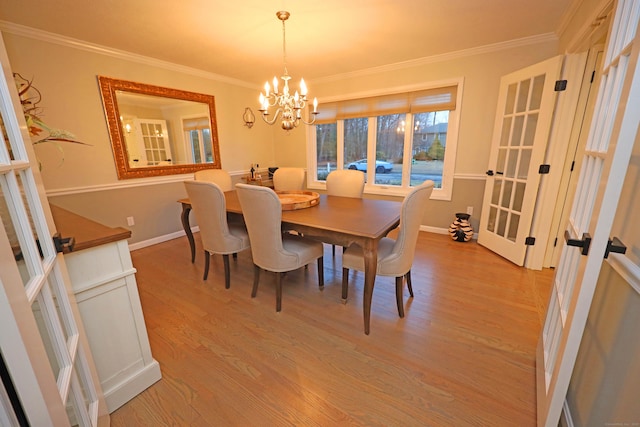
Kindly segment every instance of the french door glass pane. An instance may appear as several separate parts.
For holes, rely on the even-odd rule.
[[[531,99],[530,103],[529,110],[536,110],[540,108],[542,97],[545,79],[545,74],[537,76],[533,79],[533,88],[531,94]]]
[[[504,146],[508,145],[509,141],[510,134],[511,132],[512,116],[507,116],[503,118],[503,122],[500,141],[500,146]]]
[[[502,189],[502,180],[498,178],[494,179],[494,183],[492,195],[491,204],[496,205],[498,204],[500,200],[500,196]]]
[[[516,109],[516,113],[522,112],[526,110],[528,104],[530,84],[530,80],[527,79],[520,82],[520,84]]]
[[[38,245],[33,225],[32,217],[29,205],[25,203],[24,194],[20,189],[22,188],[20,176],[7,174],[0,176],[0,218],[4,227],[10,242],[15,260],[18,266],[23,283],[26,286],[32,278],[38,274],[39,270],[38,265],[35,260],[30,261],[25,255],[30,250],[37,252]],[[23,200],[16,200],[13,203],[8,196],[10,193],[8,179],[13,181],[14,194],[20,194]],[[25,228],[19,227],[20,219],[25,223]],[[28,227],[29,232],[25,234],[19,230],[27,230]],[[27,243],[31,240],[31,244]]]
[[[444,160],[447,137],[449,116],[449,111],[432,112],[418,113],[413,115],[413,125],[412,146],[413,157],[411,165],[411,170],[410,185],[415,186],[420,184],[426,180],[433,180],[435,184],[435,188],[442,188],[442,177],[444,166]]]
[[[537,126],[538,118],[538,114],[536,113],[528,114],[526,127],[522,146],[533,146]]]
[[[513,113],[514,111],[514,107],[516,96],[517,89],[517,85],[518,84],[514,83],[508,86],[505,107],[505,115],[509,115]]]
[[[337,123],[316,125],[316,142],[317,180],[325,180],[329,172],[337,168]]]
[[[515,117],[515,119],[513,131],[511,141],[511,146],[519,146],[521,141],[524,121],[524,116],[520,115],[520,116]]]
[[[508,233],[506,237],[511,241],[515,242],[517,234],[517,232],[519,224],[519,215],[515,214],[511,214],[510,217],[509,229]]]
[[[489,217],[487,227],[488,231],[495,232],[495,228],[497,217],[497,209],[493,206],[491,206],[489,210]]]
[[[13,153],[7,133],[7,132],[2,118],[0,114],[0,127],[4,144],[9,155],[10,160],[15,160]]]

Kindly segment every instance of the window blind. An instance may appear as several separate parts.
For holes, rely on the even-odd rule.
[[[208,129],[210,128],[209,122],[209,118],[205,116],[202,117],[183,119],[183,127],[184,131],[188,131]]]
[[[456,109],[457,85],[410,92],[339,101],[320,104],[318,108],[319,113],[316,119],[316,124],[331,123],[337,120],[361,117],[369,117],[393,114],[430,112]]]

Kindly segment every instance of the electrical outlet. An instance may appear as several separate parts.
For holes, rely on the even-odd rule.
[[[466,210],[466,213],[470,215],[473,215],[473,206],[468,206]]]
[[[126,218],[128,226],[134,226],[135,224],[134,217],[130,216]]]

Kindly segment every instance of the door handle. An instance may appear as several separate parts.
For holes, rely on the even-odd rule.
[[[487,172],[486,170],[486,175],[491,176],[495,175],[494,174],[493,170],[488,170]]]
[[[625,245],[616,237],[613,237],[613,239],[609,239],[608,242],[604,257],[606,260],[608,257],[609,253],[614,253],[625,254],[627,249]]]
[[[590,244],[592,239],[589,233],[583,233],[581,240],[575,239],[571,239],[569,232],[565,229],[564,237],[567,245],[570,246],[578,247],[582,248],[581,254],[585,256],[588,255]]]

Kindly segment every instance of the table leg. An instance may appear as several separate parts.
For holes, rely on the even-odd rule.
[[[377,268],[377,242],[373,240],[367,240],[363,249],[365,269],[364,292],[363,303],[364,325],[365,334],[369,335],[370,329],[370,317],[373,292]]]
[[[184,230],[189,242],[191,253],[191,260],[193,264],[195,261],[195,243],[192,231],[191,230],[189,219],[189,215],[191,210],[191,205],[183,203],[182,206],[182,210],[181,219]]]

